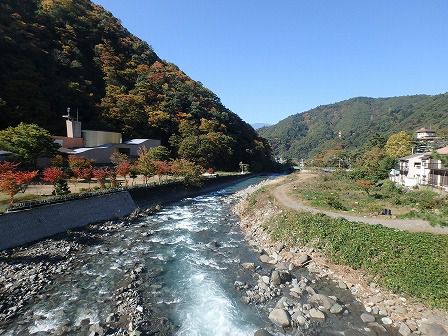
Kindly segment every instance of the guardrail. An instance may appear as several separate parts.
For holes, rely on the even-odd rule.
[[[125,186],[120,187],[112,188],[101,190],[89,191],[78,193],[69,194],[65,195],[51,196],[44,199],[24,201],[12,204],[6,210],[6,212],[10,212],[19,211],[52,204],[75,200],[82,199],[99,196],[112,193],[120,192],[128,190],[148,188],[153,188],[159,185],[169,184],[177,181],[169,180],[167,181],[160,181],[158,184],[154,183],[146,185],[139,185],[124,187]]]

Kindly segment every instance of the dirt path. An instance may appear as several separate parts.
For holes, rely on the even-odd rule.
[[[273,189],[272,194],[277,201],[283,206],[290,209],[308,211],[314,213],[322,213],[333,218],[344,218],[350,221],[366,223],[367,224],[379,224],[388,227],[413,232],[426,232],[436,234],[448,234],[448,227],[432,226],[425,220],[413,219],[395,219],[381,218],[358,216],[321,209],[315,208],[304,204],[294,197],[290,195],[290,191],[294,185],[299,186],[301,181],[302,182],[317,175],[316,174],[306,173],[300,173],[297,178],[293,182],[283,183]]]

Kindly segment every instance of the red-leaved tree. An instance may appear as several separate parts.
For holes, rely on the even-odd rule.
[[[116,171],[117,175],[123,177],[125,181],[125,185],[126,187],[128,186],[128,182],[127,177],[130,172],[131,168],[131,163],[130,165],[129,161],[122,161],[118,163],[115,169],[116,169]]]
[[[17,171],[18,164],[14,164],[9,162],[5,162],[0,164],[0,191],[8,195],[9,199],[9,204],[13,203],[15,195],[20,192],[24,192],[31,181],[37,176],[38,172],[36,171]]]
[[[103,168],[98,168],[93,170],[93,176],[97,181],[100,186],[101,189],[105,189],[105,184],[108,173],[107,169]]]
[[[165,175],[168,175],[171,171],[171,167],[170,163],[166,161],[162,161],[156,160],[157,161],[152,161],[152,165],[153,163],[155,173],[158,177],[159,183],[161,182],[161,177]]]

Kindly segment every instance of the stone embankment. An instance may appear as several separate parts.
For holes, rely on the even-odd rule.
[[[247,196],[262,186],[270,187],[271,181],[247,189],[239,195],[241,200],[234,209],[241,219],[241,226],[249,243],[259,254],[261,267],[251,263],[241,263],[243,268],[252,270],[257,281],[255,285],[247,283],[236,282],[235,287],[240,291],[244,302],[250,304],[261,304],[274,300],[278,300],[268,313],[271,322],[286,333],[297,335],[319,335],[319,325],[324,325],[326,321],[336,316],[349,316],[353,324],[352,328],[344,331],[344,335],[413,335],[448,336],[448,313],[441,311],[431,310],[410,298],[397,295],[369,280],[369,276],[361,271],[330,263],[319,251],[301,246],[287,246],[283,243],[273,241],[264,226],[275,215],[280,214],[282,210],[276,206],[267,197],[261,206],[251,207]],[[316,284],[325,278],[333,293],[323,294]],[[259,330],[255,335],[270,335],[266,330]]]

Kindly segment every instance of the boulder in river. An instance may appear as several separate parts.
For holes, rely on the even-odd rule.
[[[281,327],[286,327],[290,326],[291,322],[291,317],[288,311],[287,311],[283,309],[280,309],[274,308],[269,315],[269,318],[272,322]]]
[[[256,266],[255,264],[250,262],[245,262],[247,263],[242,263],[241,265],[244,269],[251,270],[255,270]]]
[[[257,330],[254,334],[254,336],[272,336],[272,334],[267,331],[263,329],[261,329]]]

